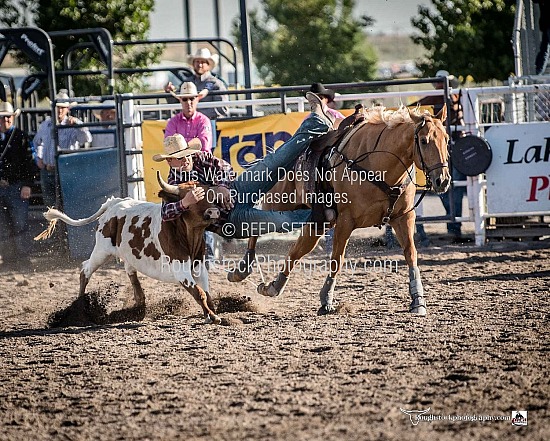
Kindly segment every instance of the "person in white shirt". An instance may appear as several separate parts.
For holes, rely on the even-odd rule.
[[[56,206],[56,180],[55,176],[56,166],[56,154],[57,150],[54,144],[53,133],[53,122],[51,118],[48,118],[41,123],[33,140],[36,151],[37,164],[40,169],[40,173],[43,201],[46,206]],[[83,123],[80,119],[69,115],[70,107],[74,106],[77,102],[71,102],[68,93],[64,88],[56,95],[56,101],[57,124],[63,126],[72,126],[69,128],[58,128],[58,146],[59,150],[75,150],[81,148],[87,143],[92,143],[92,135],[87,127],[77,127]]]

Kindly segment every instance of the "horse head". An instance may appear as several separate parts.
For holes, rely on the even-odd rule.
[[[444,125],[447,116],[446,107],[444,107],[435,117],[426,112],[421,114],[416,111],[409,110],[410,116],[415,125],[415,134],[414,138],[415,148],[414,161],[416,166],[423,171],[426,176],[428,185],[431,184],[436,193],[443,193],[447,191],[450,185],[451,177],[448,162],[448,151],[447,146],[449,138]]]

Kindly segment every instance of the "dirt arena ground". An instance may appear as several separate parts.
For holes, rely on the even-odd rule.
[[[317,317],[318,293],[326,275],[322,268],[324,253],[319,249],[308,259],[309,265],[295,271],[283,296],[273,299],[259,297],[251,283],[230,284],[221,266],[211,271],[211,289],[223,318],[223,326],[203,325],[199,308],[183,290],[141,276],[148,303],[144,320],[133,320],[131,309],[122,315],[131,285],[117,262],[98,270],[88,288],[88,304],[76,302],[80,265],[44,258],[35,260],[35,271],[0,271],[0,440],[266,440],[550,440],[550,380],[550,241],[495,243],[482,248],[444,243],[420,251],[420,262],[429,309],[425,318],[408,315],[407,269],[400,251],[370,246],[366,240],[352,240],[347,259],[354,264],[343,271],[335,292],[341,307],[337,315]],[[258,251],[272,261],[282,257],[286,243],[276,247],[264,241]],[[511,421],[518,411],[528,411],[527,426],[514,426]],[[226,258],[236,258],[242,243],[228,247]],[[426,411],[420,421],[400,411]],[[275,276],[270,262],[264,263],[264,276]],[[249,279],[258,284],[260,276],[255,272]]]

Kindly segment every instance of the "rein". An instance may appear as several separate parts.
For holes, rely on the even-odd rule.
[[[332,147],[328,155],[328,160],[337,155],[340,161],[328,169],[333,169],[340,165],[345,163],[348,170],[359,172],[366,172],[366,176],[369,176],[368,170],[358,164],[364,160],[370,155],[374,153],[386,153],[395,156],[403,166],[408,175],[400,185],[390,186],[386,182],[373,179],[367,179],[367,181],[375,185],[389,197],[389,205],[386,214],[383,218],[379,228],[387,224],[390,220],[398,200],[410,183],[415,181],[411,173],[414,171],[414,162],[410,168],[406,167],[402,159],[393,152],[376,150],[380,141],[382,135],[387,127],[386,125],[378,136],[373,150],[369,152],[364,153],[357,158],[352,160],[346,157],[343,152],[352,133],[340,145]],[[438,163],[428,169],[423,157],[419,142],[418,132],[425,126],[426,122],[425,118],[422,118],[422,122],[416,125],[414,136],[414,143],[415,147],[418,151],[422,168],[426,178],[426,185],[422,186],[414,183],[416,188],[422,188],[423,192],[417,202],[408,210],[393,218],[396,219],[408,213],[416,208],[421,202],[428,191],[433,188],[429,173],[437,168],[448,167],[448,162]],[[342,151],[337,150],[342,145]]]

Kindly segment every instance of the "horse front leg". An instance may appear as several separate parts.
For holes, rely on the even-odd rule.
[[[303,227],[300,237],[292,246],[287,257],[284,262],[282,267],[278,275],[273,281],[268,284],[260,283],[257,288],[259,294],[270,297],[276,297],[282,294],[288,281],[288,277],[294,266],[302,257],[312,251],[318,242],[320,237],[324,235],[324,230],[319,229],[309,224]]]
[[[256,246],[258,237],[250,237],[248,241],[248,245],[245,254],[237,266],[234,270],[228,272],[227,277],[228,281],[233,282],[239,282],[245,280],[251,273],[253,264],[256,258],[255,251]]]
[[[320,292],[320,298],[321,306],[316,314],[320,315],[324,315],[336,313],[336,304],[334,301],[334,290],[336,282],[336,277],[339,272],[342,265],[349,238],[353,230],[352,223],[344,219],[340,219],[334,230],[333,246],[332,250],[330,266],[330,271]]]
[[[415,215],[415,211],[411,211],[406,214],[390,222],[392,226],[395,229],[397,237],[403,249],[404,256],[408,265],[409,271],[409,293],[412,300],[409,308],[409,312],[422,316],[426,315],[427,311],[423,287],[420,275],[420,271],[417,264],[417,251],[414,243]]]

